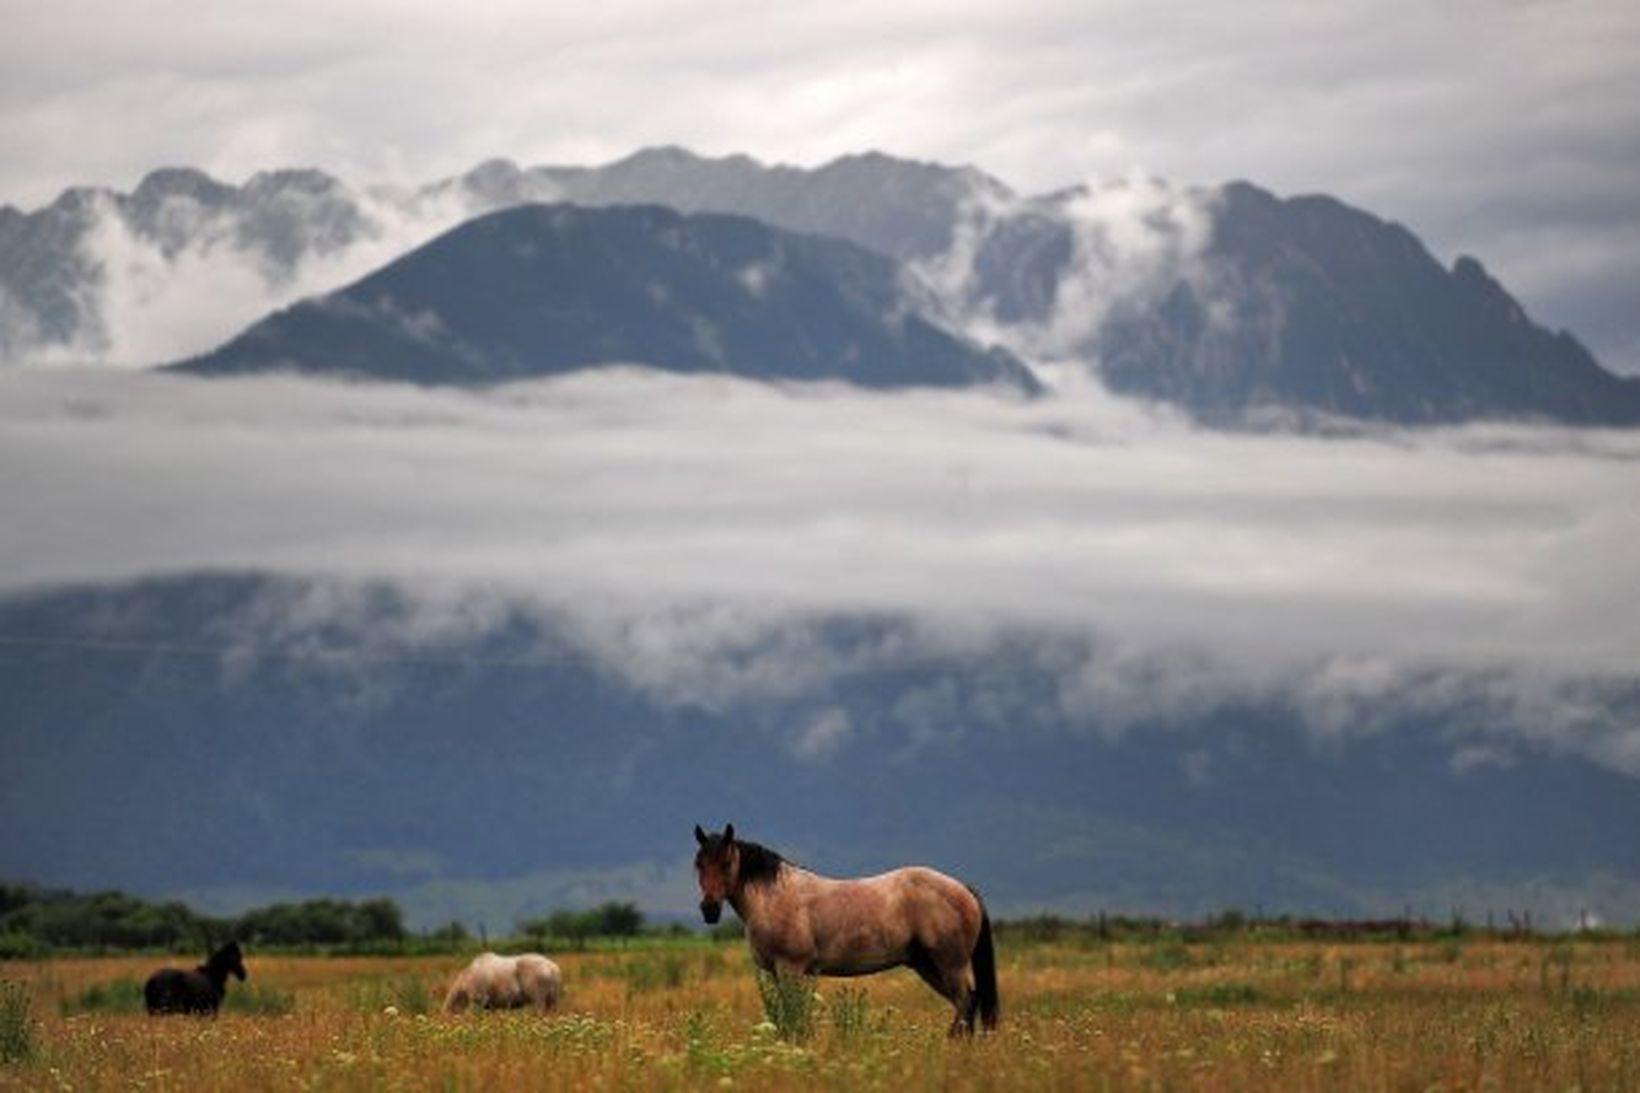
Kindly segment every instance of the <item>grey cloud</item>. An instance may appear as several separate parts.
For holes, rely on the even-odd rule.
[[[977,666],[1022,656],[1051,687],[1061,716],[1116,732],[1251,700],[1284,703],[1322,734],[1376,731],[1399,716],[1436,715],[1471,742],[1574,752],[1640,774],[1640,612],[1634,479],[1640,436],[1499,426],[1317,438],[1196,432],[1169,415],[1085,389],[1026,404],[983,392],[872,395],[836,388],[789,388],[616,369],[480,393],[352,386],[279,378],[211,382],[148,374],[29,372],[0,376],[0,589],[211,570],[260,570],[308,579],[301,595],[266,604],[248,633],[299,647],[337,620],[364,617],[360,588],[379,581],[401,588],[411,607],[363,632],[378,652],[459,643],[497,631],[518,613],[548,621],[575,650],[661,700],[725,708],[764,701],[809,702],[849,679],[935,660]],[[893,714],[932,725],[952,703],[1000,724],[1034,698],[992,679],[967,694],[905,693]],[[826,624],[851,617],[881,621],[868,640],[830,641]],[[818,759],[843,730],[815,721],[810,736]]]

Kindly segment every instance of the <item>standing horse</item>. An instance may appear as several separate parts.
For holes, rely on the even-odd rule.
[[[824,877],[792,863],[764,846],[736,839],[732,823],[717,835],[694,827],[698,846],[695,864],[702,894],[701,911],[707,924],[716,924],[727,901],[742,920],[757,965],[775,974],[862,976],[905,964],[956,1008],[950,1035],[973,1034],[976,1014],[987,1031],[997,1027],[999,1006],[991,928],[985,907],[977,892],[949,876],[925,867],[906,867],[868,878],[840,880]]]
[[[231,974],[243,982],[247,977],[238,941],[231,941],[210,955],[205,963],[190,971],[173,968],[164,968],[152,974],[145,983],[144,994],[147,1011],[152,1014],[189,1013],[215,1015],[225,995],[227,978]]]
[[[461,1013],[471,1005],[486,1009],[535,1007],[546,1013],[556,1007],[562,992],[562,976],[557,964],[543,955],[531,953],[508,957],[487,951],[477,957],[457,975],[446,997],[445,1010],[450,1013]]]

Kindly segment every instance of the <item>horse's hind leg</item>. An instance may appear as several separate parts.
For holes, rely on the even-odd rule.
[[[930,987],[953,1005],[955,1014],[947,1035],[953,1038],[966,1034],[973,1035],[979,997],[968,982],[967,963],[941,962],[928,950],[920,945],[914,945],[907,963]]]

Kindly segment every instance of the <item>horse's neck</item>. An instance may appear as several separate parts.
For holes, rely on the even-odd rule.
[[[818,874],[785,861],[776,876],[769,880],[743,885],[730,902],[739,917],[749,926],[776,907],[802,899],[820,878]]]
[[[228,967],[211,961],[197,967],[196,971],[207,979],[218,994],[225,993],[226,984],[229,977],[230,971]]]

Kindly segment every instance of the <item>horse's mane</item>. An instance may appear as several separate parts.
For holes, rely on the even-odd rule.
[[[736,839],[740,855],[739,878],[742,884],[767,884],[776,880],[781,869],[788,861],[777,852],[758,843]]]

